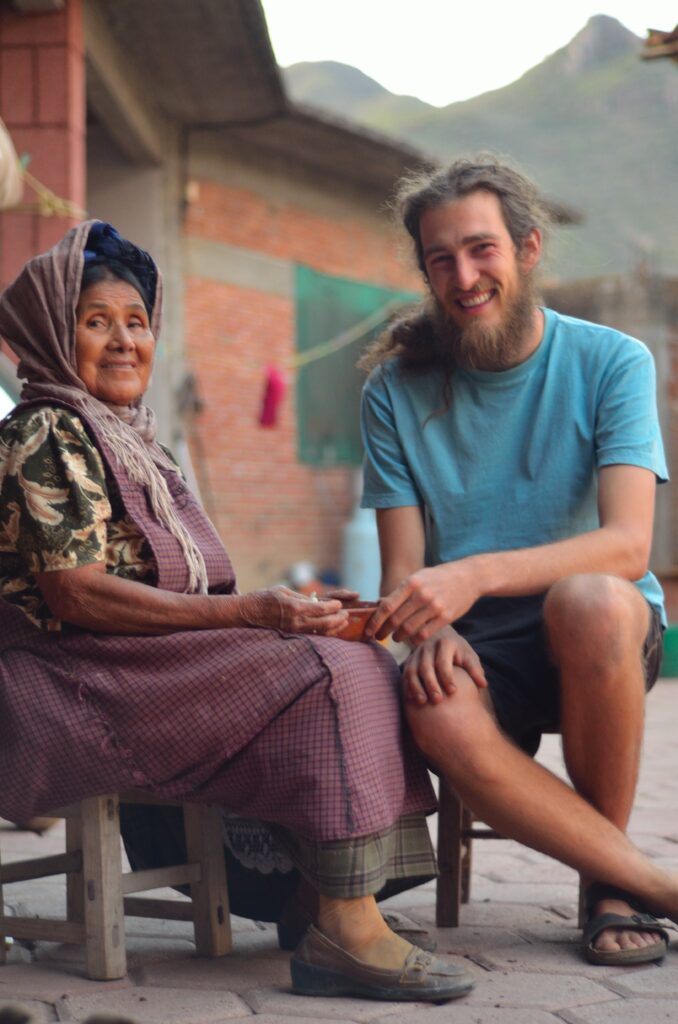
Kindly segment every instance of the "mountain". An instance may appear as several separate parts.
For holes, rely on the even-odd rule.
[[[293,99],[322,108],[342,117],[346,117],[370,127],[378,127],[380,131],[401,136],[410,122],[415,122],[434,108],[415,97],[395,95],[358,69],[335,61],[303,62],[292,65],[283,72],[288,91]]]
[[[557,230],[551,269],[564,279],[630,271],[641,263],[660,273],[678,276],[678,68],[670,61],[642,62],[639,57],[641,40],[610,16],[595,15],[571,41],[508,86],[444,108],[436,108],[410,97],[397,97],[358,70],[334,62],[294,65],[283,72],[292,98],[319,106],[366,126],[397,136],[445,160],[486,149],[509,157],[539,181],[545,192],[582,211],[585,225]]]

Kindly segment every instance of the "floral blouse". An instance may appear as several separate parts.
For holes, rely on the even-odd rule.
[[[106,477],[102,458],[77,415],[63,408],[43,406],[26,410],[11,418],[0,432],[0,597],[21,609],[33,624],[46,631],[60,631],[62,622],[53,617],[36,583],[34,573],[72,568],[103,561],[107,571],[128,579],[154,585],[158,576],[150,546],[126,514],[113,480]]]

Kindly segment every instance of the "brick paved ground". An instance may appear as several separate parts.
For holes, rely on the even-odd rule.
[[[593,967],[582,962],[577,949],[576,910],[577,887],[575,873],[516,844],[504,841],[475,844],[472,901],[463,911],[462,928],[437,931],[439,950],[446,957],[462,959],[478,980],[474,992],[463,1000],[438,1007],[335,999],[306,999],[290,994],[287,955],[278,951],[273,928],[235,918],[234,955],[215,962],[194,957],[190,925],[134,919],[128,922],[129,977],[116,983],[89,982],[84,976],[80,950],[41,943],[32,953],[14,946],[7,966],[0,969],[0,1007],[17,1000],[32,1011],[35,1022],[82,1021],[94,1013],[117,1013],[139,1024],[297,1024],[350,1021],[419,1024],[633,1024],[678,1022],[678,944],[663,964],[623,969]],[[630,834],[647,853],[678,871],[678,681],[661,681],[649,701],[644,763]],[[63,903],[61,879],[6,887],[5,902],[45,915],[56,914]],[[59,851],[61,838],[58,828],[42,838],[6,829],[0,832],[3,860]],[[433,885],[428,885],[392,900],[392,905],[433,926]],[[540,758],[555,770],[561,770],[557,737],[548,737]]]

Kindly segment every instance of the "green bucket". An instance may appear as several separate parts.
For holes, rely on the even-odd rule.
[[[664,634],[664,652],[660,674],[663,677],[678,677],[678,625],[669,625]]]

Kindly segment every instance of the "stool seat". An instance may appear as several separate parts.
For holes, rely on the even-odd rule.
[[[230,952],[232,945],[228,895],[221,829],[221,811],[217,806],[158,799],[136,790],[88,798],[74,805],[51,812],[51,816],[66,818],[66,853],[14,862],[0,866],[0,963],[5,962],[5,936],[85,945],[87,975],[92,979],[113,980],[126,975],[124,914],[193,921],[197,954],[216,958]],[[119,809],[120,802],[179,806],[183,807],[188,863],[148,870],[123,873]],[[67,920],[5,916],[2,902],[2,885],[66,873]],[[190,885],[190,902],[131,896],[132,893],[183,884]]]

